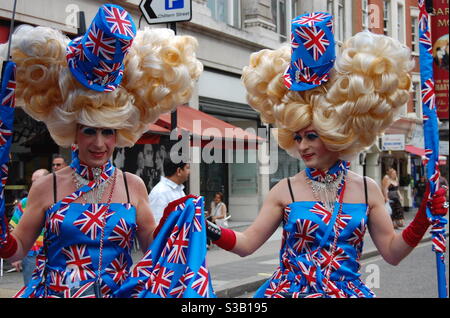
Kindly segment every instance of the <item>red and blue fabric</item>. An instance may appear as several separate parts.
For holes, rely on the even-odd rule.
[[[115,90],[122,80],[124,67],[123,61],[131,46],[136,33],[136,28],[130,14],[120,6],[111,4],[105,4],[100,8],[85,35],[74,39],[69,44],[66,50],[66,57],[70,71],[81,84],[90,89],[101,92],[109,92]]]
[[[0,248],[4,244],[6,244],[8,229],[8,221],[6,215],[5,207],[4,188],[6,184],[8,176],[8,166],[11,144],[12,144],[15,103],[15,93],[16,83],[15,78],[16,64],[11,61],[3,62],[3,71],[0,89],[0,169]]]
[[[204,211],[204,202],[202,197],[188,196],[176,201],[177,205],[171,206],[172,211],[141,261],[136,264],[127,282],[114,294],[118,297],[149,298],[204,298],[215,297],[211,282],[210,274],[206,265],[206,237]]]
[[[77,203],[76,200],[112,176],[116,168],[109,162],[103,166],[99,177],[51,206],[45,213],[45,223],[44,245],[37,257],[37,266],[32,276],[30,283],[19,291],[15,297],[26,298],[34,297],[39,298],[91,298],[99,296],[94,292],[93,284],[98,283],[103,297],[108,298],[113,297],[114,293],[128,279],[133,261],[131,255],[133,243],[137,232],[136,217],[136,208],[128,203]],[[73,147],[71,167],[86,178],[94,176],[92,169],[80,163],[77,148]],[[104,237],[101,245],[102,236],[101,232],[103,225]]]
[[[425,0],[418,0],[419,12],[419,36],[421,89],[424,123],[425,157],[424,164],[426,165],[427,177],[429,181],[430,188],[429,203],[439,184],[439,178],[440,174],[438,160],[439,162],[439,138],[438,121],[435,102],[435,92],[433,72],[433,61],[431,35],[431,28],[430,17],[426,9]],[[442,216],[432,214],[429,206],[426,207],[427,216],[432,226],[431,234],[432,234],[433,249],[436,253],[436,259],[438,279],[438,289],[439,297],[443,298],[447,298],[447,282],[445,273],[446,269],[444,257],[446,242],[445,228],[448,221]]]
[[[329,13],[318,12],[301,15],[293,19],[291,26],[291,61],[287,69],[284,74],[284,82],[287,88],[291,90],[298,91],[308,90],[323,84],[329,80],[329,73],[334,64],[336,58],[335,53],[335,42],[333,32],[333,26],[332,17]]]
[[[339,161],[326,172],[310,169],[306,173],[315,181],[336,177],[344,173],[336,198],[336,203],[333,211],[327,211],[322,202],[312,201],[296,201],[290,204],[284,209],[283,222],[283,236],[279,265],[272,277],[258,289],[254,297],[261,298],[309,298],[328,297],[333,298],[358,297],[375,297],[374,293],[361,281],[360,266],[360,260],[363,247],[363,238],[367,228],[368,212],[368,206],[364,203],[342,203],[345,186],[345,177],[350,163],[343,161]]]

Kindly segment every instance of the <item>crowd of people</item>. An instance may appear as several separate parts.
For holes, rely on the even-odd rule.
[[[179,36],[166,29],[136,29],[130,15],[118,5],[102,5],[85,35],[71,40],[52,28],[24,26],[16,30],[12,38],[12,58],[17,65],[17,97],[25,111],[31,116],[44,122],[56,143],[63,147],[72,146],[72,160],[66,167],[63,157],[53,157],[52,172],[35,179],[20,213],[20,221],[0,244],[0,256],[20,267],[35,244],[41,244],[36,255],[36,268],[15,297],[116,297],[130,283],[132,242],[136,239],[145,256],[160,227],[170,218],[170,204],[186,197],[183,184],[189,178],[190,166],[188,162],[173,163],[168,157],[163,162],[163,175],[149,192],[141,177],[115,167],[111,157],[116,148],[132,146],[158,116],[188,102],[203,67],[196,57],[197,40],[189,36]],[[359,268],[365,231],[369,233],[381,255],[390,264],[396,265],[406,257],[420,241],[430,225],[425,211],[428,204],[433,214],[445,215],[448,210],[444,188],[438,189],[431,199],[426,188],[415,219],[400,233],[393,228],[405,227],[398,178],[394,169],[389,169],[381,188],[373,179],[353,173],[349,168],[350,159],[374,142],[394,120],[410,96],[412,60],[410,50],[393,38],[368,32],[357,33],[345,42],[340,55],[336,56],[331,14],[309,13],[293,19],[291,45],[272,50],[264,49],[251,55],[249,66],[243,69],[242,80],[247,91],[249,105],[257,111],[262,121],[275,127],[279,146],[305,163],[306,169],[280,181],[269,191],[255,220],[245,231],[239,232],[226,227],[227,210],[222,193],[217,193],[209,208],[206,234],[214,245],[244,257],[253,253],[264,244],[279,226],[284,227],[277,271],[256,292],[255,297],[311,298],[316,297],[375,297],[374,293],[360,278]],[[109,36],[101,39],[116,49],[106,52],[85,44],[89,33],[98,29]],[[319,31],[324,36],[324,49],[304,44],[304,34]],[[112,10],[118,10],[127,22],[125,30],[115,27],[105,18]],[[139,270],[149,277],[164,275],[162,268],[143,267]],[[137,171],[142,177],[147,154],[142,152]],[[385,202],[392,204],[392,218],[386,213]],[[182,285],[191,281],[184,275],[179,278]]]

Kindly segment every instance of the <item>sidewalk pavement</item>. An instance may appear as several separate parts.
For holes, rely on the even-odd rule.
[[[253,292],[273,274],[279,263],[279,252],[281,244],[282,229],[280,227],[264,245],[253,254],[244,258],[232,253],[223,250],[213,245],[208,252],[207,259],[208,268],[210,272],[213,285],[217,297],[224,298],[231,298],[239,296],[249,292]],[[4,266],[5,273],[0,278],[0,298],[8,298],[13,296],[23,285],[22,273],[13,272],[6,273],[6,271],[12,267],[6,261]],[[361,259],[362,260],[379,255],[368,233],[366,231],[363,253]],[[231,228],[237,231],[242,231],[250,225],[250,222],[229,222]],[[409,224],[415,215],[416,210],[405,212],[405,225]],[[141,252],[134,252],[133,257],[135,262],[142,257]],[[421,242],[432,240],[429,231]],[[400,232],[402,229],[395,231]]]

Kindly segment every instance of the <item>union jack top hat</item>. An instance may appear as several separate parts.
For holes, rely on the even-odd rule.
[[[329,77],[329,72],[333,66],[336,58],[335,53],[335,43],[333,33],[333,24],[331,14],[320,12],[315,12],[301,15],[294,19],[291,25],[291,61],[284,75],[284,82],[287,88],[294,91],[302,91],[314,88],[328,81]]]
[[[90,89],[101,92],[109,92],[115,90],[122,80],[124,67],[123,61],[131,45],[136,33],[136,27],[129,13],[119,6],[110,4],[105,4],[100,8],[85,35],[74,39],[68,45],[66,49],[66,57],[70,71],[81,84]]]

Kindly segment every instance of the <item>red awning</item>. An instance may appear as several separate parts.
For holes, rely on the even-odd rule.
[[[177,109],[177,128],[188,132],[192,136],[191,145],[204,147],[210,143],[212,147],[229,148],[233,148],[256,149],[258,143],[263,143],[265,139],[212,116],[196,109],[186,106],[179,106]],[[171,120],[171,114],[167,113],[161,115],[155,123],[149,126],[149,130],[145,135],[162,134],[170,134]],[[177,136],[182,136],[180,131]],[[146,142],[137,142],[141,144]]]
[[[405,145],[405,151],[406,151],[415,155],[425,158],[425,149],[417,147],[410,145]],[[441,165],[446,165],[447,161],[447,156],[441,155],[439,155],[438,160],[438,164]]]
[[[417,147],[410,145],[405,145],[405,151],[406,151],[415,155],[420,156],[424,156],[425,154],[425,149]]]
[[[170,134],[170,130],[158,125],[154,124],[150,124],[149,127],[148,131],[140,137],[136,144],[159,144],[161,135],[168,135]]]

